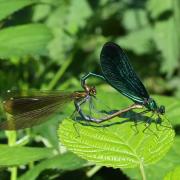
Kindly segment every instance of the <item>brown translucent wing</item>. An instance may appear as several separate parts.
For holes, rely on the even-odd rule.
[[[58,111],[63,111],[63,109],[64,105],[73,100],[73,93],[66,92],[60,91],[32,91],[19,94],[19,93],[10,91],[6,96],[3,102],[3,107],[7,115],[7,120],[0,123],[0,129],[9,130],[16,130],[20,129],[27,128],[40,124],[47,120],[48,120],[49,116]]]

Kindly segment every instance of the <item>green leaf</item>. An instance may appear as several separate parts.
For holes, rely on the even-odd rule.
[[[176,27],[174,23],[174,18],[172,17],[165,21],[158,22],[155,24],[154,33],[154,40],[158,49],[161,51],[164,61],[162,64],[161,71],[164,72],[168,72],[170,76],[175,68],[176,69],[178,65],[180,53],[179,48],[179,42],[178,35],[176,31]]]
[[[127,35],[117,39],[117,43],[120,44],[121,44],[122,47],[125,48],[132,50],[136,53],[139,54],[144,54],[149,52],[151,48],[150,40],[151,40],[153,33],[151,27],[147,27],[142,29],[141,30],[133,31]]]
[[[179,180],[180,174],[180,166],[177,167],[173,170],[168,173],[164,178],[164,180]]]
[[[75,154],[69,152],[61,155],[58,155],[46,160],[35,166],[26,173],[19,178],[19,180],[23,180],[25,179],[32,180],[37,179],[38,175],[44,170],[51,169],[71,170],[75,170],[84,167],[87,163],[86,161],[76,156]]]
[[[87,19],[92,13],[92,11],[90,7],[88,2],[83,0],[78,0],[80,1],[71,1],[69,8],[69,11],[66,17],[67,27],[66,25],[66,30],[72,34],[76,34],[79,29],[79,28],[83,28],[86,24]]]
[[[77,123],[71,120],[65,120],[59,129],[59,136],[61,141],[67,148],[75,153],[80,156],[86,159],[101,165],[117,167],[122,167],[123,166],[116,163],[122,163],[120,157],[122,157],[120,153],[118,155],[112,149],[116,141],[116,149],[122,150],[124,144],[128,142],[130,148],[134,150],[134,156],[137,156],[139,158],[144,158],[144,165],[149,165],[150,164],[157,161],[163,157],[168,150],[172,144],[174,134],[173,130],[165,127],[160,127],[161,131],[157,130],[154,123],[152,123],[147,132],[143,133],[142,131],[145,127],[145,123],[137,126],[139,133],[133,129],[134,122],[127,122],[123,124],[118,124],[113,126],[107,127],[96,127],[84,126]],[[98,103],[101,103],[98,110],[102,110],[104,104],[109,106],[111,110],[116,109],[121,109],[130,105],[132,102],[123,96],[116,92],[110,91],[104,88],[97,89]],[[166,109],[166,115],[170,121],[177,124],[179,121],[179,117],[178,115],[180,111],[179,99],[161,96],[153,96],[153,97],[159,105],[165,105]],[[139,160],[138,158],[137,162],[129,162],[132,164],[127,165],[128,167],[133,166],[133,167],[138,166]],[[118,121],[118,122],[122,122],[124,120],[120,118],[108,121],[108,124]],[[163,118],[164,122],[161,125],[166,125],[169,123]],[[114,162],[112,161],[117,158],[121,162]],[[107,160],[110,155],[112,159]],[[152,152],[153,147],[155,151],[153,154]],[[102,159],[97,159],[100,155]],[[124,152],[129,151],[125,149]],[[179,161],[176,156],[175,159]],[[139,143],[138,147],[135,146]],[[126,160],[124,155],[123,159]],[[71,108],[71,113],[73,110]],[[158,152],[159,148],[161,150]],[[148,167],[152,167],[155,165]],[[156,134],[158,137],[157,139]],[[148,159],[153,158],[155,159]]]
[[[159,104],[161,104],[165,106],[166,108],[166,112],[165,116],[166,116],[168,120],[170,120],[173,126],[180,124],[180,100],[179,98],[175,98],[163,96],[155,96],[153,97],[159,101]]]
[[[69,6],[64,3],[54,11],[51,14],[48,18],[47,20],[47,24],[52,30],[54,38],[50,44],[49,48],[50,52],[50,57],[58,62],[59,64],[63,64],[63,61],[67,58],[67,54],[69,54],[70,50],[71,48],[72,50],[72,46],[75,41],[75,39],[68,34],[68,33],[63,30],[65,30],[67,25],[66,18],[68,11]],[[61,17],[60,19],[58,18]]]
[[[128,31],[137,30],[141,28],[149,25],[147,16],[147,12],[145,10],[141,9],[140,10],[136,9],[127,9],[123,14],[123,19],[122,21],[123,25]]]
[[[52,35],[50,31],[45,25],[39,24],[27,24],[29,25],[24,25],[13,27],[7,28],[0,31],[0,43],[1,41],[0,48],[0,57],[3,58],[10,58],[15,56],[17,57],[21,57],[27,55],[44,55],[47,51],[47,46],[52,37]]]
[[[148,128],[146,133],[143,132],[144,128],[145,128],[144,123],[137,125],[137,131],[133,130],[133,122],[128,121],[117,125],[113,125],[106,127],[99,126],[101,127],[86,126],[79,123],[75,123],[70,119],[65,119],[59,129],[59,136],[62,143],[71,151],[75,153],[81,157],[97,164],[98,165],[108,166],[116,168],[129,168],[138,167],[140,164],[146,166],[150,164],[154,163],[161,159],[167,152],[173,143],[174,133],[172,129],[165,127],[160,126],[160,130],[157,130],[156,126],[153,122],[149,128]],[[115,123],[120,122],[119,118],[115,118]]]
[[[52,148],[40,148],[22,147],[12,147],[5,145],[0,145],[0,166],[12,166],[23,165],[33,161],[35,161],[46,158],[50,157],[54,154]]]
[[[168,171],[172,170],[180,164],[180,158],[179,160],[180,154],[180,150],[179,152],[180,144],[180,137],[176,135],[174,143],[171,149],[166,155],[166,156],[157,163],[153,165],[146,167],[145,168],[145,169],[147,180],[158,179],[156,180],[162,179],[166,175]],[[140,179],[141,177],[141,175],[139,173],[139,169],[135,168],[136,169],[123,169],[123,172],[127,174],[130,178],[131,179]],[[160,172],[162,173],[159,173]]]
[[[170,10],[172,10],[173,5],[173,1],[171,0],[164,0],[162,4],[162,1],[160,0],[151,0],[147,1],[147,9],[150,11],[151,17],[156,18],[164,12]]]
[[[32,0],[20,0],[12,1],[0,0],[0,20],[4,19],[5,18],[11,14],[27,6],[35,3],[36,2],[38,1]]]
[[[132,126],[134,125],[134,122],[128,122],[108,127],[96,127],[84,126],[75,122],[71,120],[67,119],[63,123],[59,129],[59,136],[62,143],[70,150],[82,157],[86,159],[101,165],[111,166],[116,167],[122,167],[127,162],[122,163],[122,161],[131,159],[133,161],[123,167],[134,167],[138,165],[143,157],[144,159],[144,165],[148,165],[157,161],[163,157],[168,150],[172,144],[174,134],[173,130],[165,127],[160,127],[161,131],[157,130],[154,123],[152,123],[147,133],[142,132],[145,127],[145,123],[137,126],[139,133],[136,132]],[[106,89],[97,89],[97,95],[99,100],[100,106],[98,110],[102,110],[104,104],[109,106],[111,110],[116,109],[120,109],[129,106],[132,102],[123,96],[116,92],[113,92]],[[159,105],[165,105],[166,109],[166,116],[168,116],[169,121],[178,123],[179,119],[178,113],[179,112],[179,99],[161,96],[153,96],[153,97]],[[134,154],[133,153],[129,153],[134,155],[134,160],[132,155],[130,159],[128,155],[129,149],[124,144],[128,144],[130,148],[134,150]],[[108,121],[108,125],[114,122],[122,122],[124,119],[116,119]],[[127,156],[117,152],[112,151],[115,150],[113,149],[126,152]],[[164,122],[161,124],[169,123],[163,118]],[[114,162],[116,158],[120,161],[118,162]],[[135,146],[139,143],[138,147]],[[122,156],[124,160],[121,160]],[[116,144],[113,142],[117,142]],[[157,139],[156,134],[158,137]]]
[[[33,22],[37,22],[42,20],[46,18],[48,15],[49,14],[51,13],[51,7],[50,2],[47,4],[36,4],[38,5],[34,6],[33,11],[33,16],[32,18]]]
[[[51,14],[48,18],[47,23],[53,30],[54,35],[55,39],[51,42],[50,47],[50,55],[52,59],[57,60],[57,62],[63,64],[63,61],[66,61],[67,57],[74,47],[75,42],[78,37],[77,36],[78,31],[79,31],[87,25],[87,20],[90,16],[92,13],[92,11],[88,2],[83,0],[78,0],[80,1],[71,1],[68,3],[63,3],[54,11]]]

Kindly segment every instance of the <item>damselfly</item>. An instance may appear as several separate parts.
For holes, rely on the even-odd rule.
[[[86,85],[83,86],[84,90],[84,91],[67,92],[61,91],[28,91],[21,93],[16,92],[18,91],[7,91],[7,92],[3,101],[3,108],[5,111],[7,116],[7,120],[0,122],[0,129],[7,130],[16,130],[20,129],[27,128],[40,124],[47,120],[53,113],[61,111],[61,113],[64,109],[64,105],[73,101],[75,105],[76,109],[77,112],[81,112],[80,114],[83,119],[85,115],[81,111],[81,105],[83,104],[91,98],[96,96],[96,91],[95,87],[91,87]]]
[[[86,83],[86,80],[91,76],[99,77],[100,78],[104,80],[114,88],[122,94],[132,100],[135,103],[130,106],[124,109],[118,111],[114,113],[98,119],[92,117],[86,116],[82,117],[85,119],[91,121],[97,122],[99,123],[113,118],[122,114],[123,113],[133,109],[139,109],[146,108],[144,112],[150,112],[154,113],[151,115],[157,114],[158,118],[157,120],[162,119],[159,117],[165,113],[165,109],[164,105],[158,106],[155,100],[149,96],[148,92],[147,91],[142,83],[136,74],[134,70],[130,64],[127,56],[120,46],[112,42],[107,42],[103,47],[101,51],[100,58],[100,63],[103,75],[98,75],[93,73],[89,73],[83,77],[81,83],[83,87]],[[81,115],[81,110],[80,113]]]

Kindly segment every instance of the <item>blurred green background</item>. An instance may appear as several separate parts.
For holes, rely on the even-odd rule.
[[[180,65],[179,61],[180,55],[180,19],[179,2],[167,0],[161,3],[161,1],[151,0],[144,1],[140,0],[132,0],[112,1],[108,0],[90,1],[83,0],[77,1],[70,0],[66,1],[47,0],[40,3],[39,1],[30,1],[31,5],[27,6],[28,2],[22,6],[9,16],[5,16],[1,21],[1,31],[0,35],[1,45],[1,51],[8,51],[0,53],[1,60],[0,63],[0,91],[16,88],[25,89],[33,88],[40,89],[70,89],[79,85],[79,80],[82,75],[88,72],[93,72],[100,73],[99,60],[100,51],[104,43],[108,41],[113,41],[117,43],[125,49],[136,71],[144,82],[148,90],[152,93],[180,96]],[[16,27],[29,24],[36,23],[44,24],[50,29],[42,31],[44,27],[34,28],[24,33],[18,30],[11,36],[7,33],[9,37],[3,38],[5,28]],[[30,43],[34,43],[33,40],[39,44],[30,48]]]
[[[118,43],[127,53],[131,63],[148,90],[152,94],[159,94],[169,96],[180,97],[180,1],[176,0],[167,0],[163,1],[159,0],[93,0],[46,0],[42,1],[34,0],[18,0],[8,2],[4,0],[0,0],[0,94],[9,89],[19,89],[23,90],[36,89],[51,90],[55,89],[62,90],[80,90],[80,77],[88,72],[92,72],[101,74],[101,70],[99,64],[99,57],[100,51],[104,43],[108,41],[112,41]],[[54,136],[56,134],[54,128],[47,130],[48,125],[35,129],[32,134],[40,134],[49,138],[52,144],[57,147],[58,141]],[[109,87],[100,80],[93,79],[92,83],[98,87],[108,89]],[[101,176],[97,175],[96,179],[103,179],[104,175]],[[3,143],[5,134],[1,134]],[[34,146],[38,145],[37,140]],[[43,132],[46,127],[46,133]]]

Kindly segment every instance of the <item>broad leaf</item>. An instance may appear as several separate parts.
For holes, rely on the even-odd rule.
[[[74,44],[77,38],[77,34],[80,32],[81,35],[81,29],[85,27],[87,25],[87,21],[90,16],[91,16],[92,12],[92,11],[88,2],[83,0],[78,0],[80,1],[71,1],[68,3],[61,3],[61,4],[58,8],[54,10],[48,18],[47,21],[48,26],[52,28],[54,35],[54,39],[50,45],[50,55],[52,59],[57,60],[57,62],[63,64],[63,61],[66,61],[67,55],[68,54],[72,53],[72,49],[74,48]],[[39,15],[39,12],[35,12],[38,13]]]
[[[140,54],[144,54],[149,52],[151,48],[150,39],[151,41],[153,31],[152,31],[151,27],[147,27],[142,29],[133,31],[127,35],[122,37],[117,40],[117,43],[121,45],[124,49],[129,49],[134,51],[135,53]],[[139,43],[134,43],[134,42],[138,42]]]
[[[157,47],[161,52],[164,59],[164,63],[162,65],[161,70],[164,72],[168,72],[170,76],[171,75],[173,71],[178,65],[178,61],[180,53],[179,50],[179,43],[178,34],[176,33],[177,27],[175,26],[174,19],[173,17],[169,18],[165,21],[160,21],[155,24],[154,33],[154,40],[157,46]]]
[[[162,4],[162,1],[160,0],[150,0],[148,1],[147,2],[147,8],[150,12],[150,13],[153,18],[157,18],[158,16],[167,11],[172,10],[173,5],[173,1],[169,0],[164,0]]]
[[[75,153],[81,157],[97,164],[98,165],[108,166],[116,168],[128,168],[137,167],[141,164],[145,166],[156,162],[162,158],[167,152],[171,146],[173,142],[174,132],[172,129],[161,126],[158,131],[155,123],[152,123],[145,133],[143,131],[145,127],[143,123],[137,125],[137,130],[133,129],[133,122],[125,121],[121,123],[122,119],[117,118],[112,122],[117,123],[118,121],[121,124],[112,125],[108,125],[108,127],[99,127],[91,125],[84,125],[74,122],[70,119],[65,119],[59,129],[59,136],[62,143],[71,151]]]
[[[40,148],[22,147],[12,147],[5,145],[0,145],[0,165],[1,167],[8,166],[8,167],[11,166],[23,165],[28,163],[31,162],[46,158],[53,156],[53,149],[51,148]]]
[[[178,180],[180,176],[180,166],[177,167],[173,170],[168,173],[164,178],[164,180]]]
[[[123,14],[123,22],[122,20],[123,25],[128,31],[132,31],[135,30],[135,31],[141,28],[142,27],[149,26],[148,18],[147,15],[147,11],[146,13],[145,9],[128,9],[130,10],[126,10]],[[144,35],[143,37],[145,38]]]
[[[38,1],[32,0],[20,0],[12,1],[0,0],[0,20],[1,20],[5,18],[11,14],[19,10],[20,9],[32,4],[33,4]]]
[[[104,124],[90,124],[85,121],[83,125],[71,119],[64,120],[60,127],[58,132],[61,142],[70,150],[80,156],[99,165],[109,166],[118,168],[122,168],[139,167],[140,163],[146,166],[156,162],[161,159],[167,152],[173,143],[174,133],[173,129],[165,126],[171,126],[164,116],[163,118],[162,126],[152,122],[149,128],[144,132],[146,122],[149,114],[145,114],[143,118],[137,114],[132,115],[130,113],[124,116],[128,118],[117,118],[110,120]],[[111,110],[124,108],[132,104],[132,102],[122,96],[118,93],[100,89],[98,89],[97,93],[100,105],[100,107],[96,110],[103,110],[104,104],[108,105]],[[165,105],[166,109],[166,115],[168,115],[169,121],[174,121],[178,122],[178,115],[176,116],[175,112],[178,113],[179,112],[178,99],[171,98],[165,97],[155,96],[154,98],[159,105]],[[139,122],[135,128],[134,119],[139,120],[140,124]],[[155,114],[152,120],[156,120],[157,116]],[[171,114],[172,108],[174,113]],[[113,123],[118,123],[114,125]]]
[[[168,120],[171,121],[172,125],[175,126],[179,124],[180,124],[180,99],[178,98],[175,99],[175,98],[163,96],[154,96],[155,99],[159,100],[160,106],[161,104],[164,105],[166,108],[165,118],[166,116]]]
[[[79,169],[79,168],[83,167],[87,164],[86,161],[78,157],[72,153],[66,153],[64,154],[55,156],[51,158],[46,160],[35,166],[25,174],[20,177],[19,180],[25,180],[23,179],[33,180],[37,179],[38,175],[44,170],[51,169],[71,170]]]
[[[1,41],[0,48],[0,57],[3,58],[10,58],[15,56],[17,57],[21,57],[27,55],[45,55],[47,52],[47,46],[52,36],[50,31],[45,25],[39,24],[27,24],[29,25],[24,25],[13,27],[7,28],[0,31],[0,43]]]
[[[147,179],[147,180],[156,179],[163,179],[164,176],[171,170],[173,171],[175,167],[179,166],[180,162],[180,158],[179,160],[180,154],[179,150],[180,146],[180,140],[179,136],[176,136],[175,139],[174,143],[171,149],[162,160],[161,160],[157,163],[147,167],[145,167],[145,171]],[[134,168],[136,169],[123,169],[123,172],[127,174],[130,178],[131,179],[140,179],[141,177],[140,173],[138,168]]]

